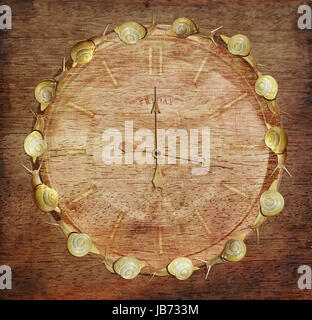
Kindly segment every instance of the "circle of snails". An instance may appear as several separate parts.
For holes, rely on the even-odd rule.
[[[198,268],[194,267],[190,259],[182,257],[174,259],[164,270],[154,272],[153,275],[171,275],[176,276],[177,279],[184,280],[191,276],[192,272]],[[230,38],[221,35],[222,40],[228,45],[228,49],[230,53],[243,57],[247,57],[250,53],[250,42],[248,38],[242,35],[237,35]],[[258,78],[255,90],[258,95],[262,95],[265,99],[267,95],[272,101],[272,96],[275,99],[277,92],[277,82],[272,76],[263,76],[258,71]],[[133,277],[131,276],[127,276],[122,274],[121,270],[125,269],[126,265],[130,265],[134,267],[136,275],[140,272],[140,270],[145,264],[144,262],[140,261],[133,257],[123,256],[114,263],[107,265],[107,269],[118,274],[127,280]],[[192,34],[199,33],[199,30],[194,22],[187,18],[178,18],[172,25],[171,29],[165,33],[170,36],[176,36],[177,38],[181,38],[180,30],[181,24],[189,27],[184,29],[189,31],[183,37],[185,38]],[[125,31],[130,30],[132,35],[131,26],[139,25],[139,32],[135,30],[138,33],[136,42],[145,37],[147,33],[143,31],[144,26],[134,22],[121,24],[121,33],[118,33],[117,27],[114,31],[118,34],[121,41],[129,44],[134,43],[132,38],[128,43]],[[72,50],[76,47],[83,47],[84,42],[90,46],[91,41],[91,54],[86,48],[82,48],[82,51],[92,55],[87,59],[79,63],[79,53],[72,53],[71,55],[73,62],[73,67],[78,64],[82,64],[90,62],[94,55],[96,40],[88,40],[86,41],[81,41],[74,46]],[[244,257],[246,249],[243,240],[235,240],[231,239],[226,243],[224,248],[232,246],[226,245],[233,241],[238,241],[234,248],[242,248],[242,252],[236,254],[241,256],[238,261]],[[44,92],[39,92],[41,82],[36,89],[36,98],[38,102],[41,94],[44,99],[43,100],[44,108],[40,107],[43,112],[47,106],[46,96]],[[54,95],[51,91],[51,87],[47,87],[49,95],[53,98],[48,104],[52,102],[57,89],[57,84],[52,82],[55,89]],[[228,261],[222,257],[226,256],[225,248],[218,257],[220,259],[224,261]],[[154,150],[152,155],[156,158],[160,156],[160,152],[158,150]],[[71,232],[68,236],[68,240],[75,238],[74,234],[79,234],[75,232]],[[268,92],[270,85],[269,81],[273,82],[273,92]],[[198,259],[199,260],[206,263],[209,272],[210,269],[213,263],[209,264],[205,261]],[[263,88],[263,83],[265,81],[265,94],[260,93]],[[242,47],[243,49],[243,53],[239,53],[236,49]],[[187,266],[187,271],[179,272],[184,266]],[[243,40],[247,39],[248,43],[244,46]],[[125,266],[121,263],[124,260],[128,261]],[[213,39],[213,31],[211,33],[211,40],[215,43]],[[47,85],[47,80],[41,83]],[[156,27],[157,24],[153,19],[152,26],[154,22]],[[63,65],[65,67],[65,59]],[[132,264],[128,264],[130,260]],[[179,273],[178,277],[176,273]],[[106,30],[103,35],[105,35]],[[220,28],[214,30],[215,31]],[[92,244],[91,238],[90,240]]]

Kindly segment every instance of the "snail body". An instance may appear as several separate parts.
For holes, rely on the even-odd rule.
[[[257,243],[259,243],[259,229],[261,225],[265,222],[268,217],[274,216],[281,212],[283,210],[284,206],[284,199],[282,195],[277,191],[277,185],[278,181],[276,180],[275,179],[268,190],[263,192],[260,198],[259,204],[260,204],[259,212],[257,217],[252,227],[256,232],[257,239]]]
[[[132,21],[128,22],[126,22],[119,26],[117,26],[114,30],[118,35],[121,41],[122,41],[127,44],[136,44],[139,40],[144,38],[145,37],[147,33],[147,29],[142,25],[136,22]]]
[[[183,257],[180,257],[175,259],[168,265],[167,269],[170,274],[174,276],[179,280],[185,280],[189,278],[192,274],[194,270],[198,270],[198,268],[193,266],[193,264],[191,260],[187,258]]]
[[[276,98],[278,91],[278,84],[276,80],[276,79],[269,75],[261,75],[259,72],[258,77],[258,78],[255,84],[255,90],[257,94],[263,97],[268,100],[273,100]]]
[[[166,33],[167,35],[184,39],[191,35],[195,34],[198,32],[198,28],[196,24],[191,20],[190,19],[185,17],[181,17],[181,18],[176,19],[173,23],[171,27]]]
[[[286,159],[287,157],[287,153],[286,149],[288,144],[288,138],[287,134],[285,130],[279,127],[274,126],[273,128],[269,123],[265,124],[267,125],[268,130],[266,131],[265,138],[264,138],[266,146],[272,150],[277,156],[278,160],[278,163],[271,175],[273,175],[278,168],[283,169],[291,176],[291,175],[285,166]]]
[[[32,179],[31,183],[34,190],[34,194],[35,202],[39,209],[45,212],[55,211],[59,214],[61,212],[58,206],[58,202],[59,200],[57,191],[55,189],[51,188],[41,182],[40,171],[41,165],[38,170],[31,170],[24,166],[23,166],[28,172],[32,174]]]
[[[257,64],[251,53],[251,44],[249,38],[241,34],[238,34],[231,37],[231,38],[224,35],[220,35],[221,39],[225,42],[230,53],[234,55],[240,56],[254,69],[256,73],[258,73],[257,68]]]
[[[136,277],[140,272],[142,267],[146,265],[145,264],[144,262],[139,260],[134,257],[130,256],[125,256],[123,257],[122,257],[113,264],[113,270],[123,278],[126,279],[132,279]]]
[[[205,260],[197,259],[205,263],[207,267],[207,271],[206,278],[206,280],[213,265],[221,263],[224,262],[237,262],[241,260],[245,257],[246,251],[246,246],[244,242],[244,235],[242,235],[238,237],[233,239],[228,240],[225,245],[223,250],[220,254],[213,258],[207,261]]]
[[[41,132],[34,130],[25,138],[24,143],[24,149],[26,153],[27,154],[32,157],[34,163],[36,162],[37,158],[44,154],[44,153],[47,149],[47,145]]]
[[[45,80],[41,82],[36,86],[35,91],[35,97],[36,99],[40,104],[41,111],[44,111],[50,103],[52,103],[56,96],[57,87],[60,82],[65,78],[67,74],[67,70],[65,64],[65,57],[63,60],[63,65],[62,72],[56,76],[52,79]]]
[[[90,252],[92,248],[92,242],[90,237],[86,234],[82,234],[75,232],[73,232],[69,234],[67,242],[67,247],[69,251],[73,256],[80,257],[84,256]]]

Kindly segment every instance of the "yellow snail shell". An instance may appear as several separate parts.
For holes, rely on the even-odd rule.
[[[132,279],[134,278],[140,273],[141,269],[145,264],[144,262],[140,261],[134,257],[129,256],[125,256],[123,257],[122,257],[114,263],[113,268],[115,272],[125,279]]]
[[[118,35],[120,39],[120,40],[127,44],[133,44],[137,43],[140,39],[144,38],[147,32],[146,28],[142,25],[136,22],[130,21],[116,27],[114,30]]]
[[[255,90],[258,95],[262,96],[266,99],[271,100],[275,99],[278,92],[278,84],[276,80],[271,76],[267,75],[260,75],[255,84]]]
[[[52,188],[51,188],[44,184],[40,184],[36,186],[35,191],[35,201],[37,205],[41,210],[45,212],[49,212],[54,210],[58,212],[61,210],[58,207],[58,202],[59,200],[57,191]]]
[[[84,256],[89,253],[92,247],[92,242],[90,238],[87,234],[81,234],[76,232],[72,232],[68,237],[67,246],[69,251],[73,256],[80,257]]]
[[[263,192],[263,193],[260,198],[260,203],[261,213],[265,216],[273,216],[277,214],[283,210],[284,206],[284,199],[282,195],[279,192],[271,190],[270,190]]]
[[[269,149],[270,148],[275,154],[280,154],[284,152],[287,146],[288,142],[288,138],[287,134],[285,130],[279,127],[270,127],[267,131],[265,135],[265,143]]]
[[[232,54],[242,56],[248,56],[250,52],[251,48],[250,40],[245,36],[241,34],[239,34],[232,36],[229,40],[227,46],[228,44],[228,49]]]
[[[33,162],[35,163],[37,158],[41,156],[46,150],[47,149],[47,145],[44,139],[42,134],[38,131],[32,131],[26,138],[24,142],[24,149],[27,154],[33,158]]]
[[[170,30],[169,30],[165,33],[170,36],[174,36],[180,38],[185,38],[189,36],[198,32],[198,28],[195,23],[191,20],[187,18],[183,17],[176,19],[173,23]]]
[[[75,45],[73,47],[71,50],[71,57],[73,61],[73,67],[74,67],[78,64],[80,65],[85,64],[91,61],[92,60],[95,48],[95,43],[94,45],[93,41],[87,40],[88,41],[83,41],[79,42]]]
[[[41,111],[44,111],[49,104],[53,101],[56,95],[56,89],[57,85],[56,81],[52,80],[46,80],[41,82],[40,82],[35,89],[35,97],[37,101],[41,104]]]
[[[185,280],[189,278],[192,274],[194,270],[198,270],[193,265],[192,261],[189,259],[184,257],[180,257],[175,259],[169,264],[167,268],[169,273],[174,276],[179,280]]]
[[[245,256],[246,252],[246,246],[243,240],[239,239],[231,239],[226,243],[223,251],[221,255],[221,258],[227,261],[231,262],[235,262],[239,261]]]

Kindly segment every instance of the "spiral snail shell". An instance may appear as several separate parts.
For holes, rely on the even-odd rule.
[[[252,227],[256,232],[257,243],[259,243],[259,229],[261,225],[265,222],[268,217],[273,216],[279,213],[283,210],[284,206],[284,199],[282,195],[277,191],[277,188],[278,180],[274,180],[268,190],[263,192],[261,196],[259,201],[260,205],[259,213]]]
[[[275,153],[279,154],[284,152],[287,146],[288,142],[288,138],[287,134],[285,130],[279,127],[271,127],[266,131],[265,138],[265,142],[266,146],[272,150]]]
[[[122,41],[127,44],[134,44],[138,42],[141,39],[145,37],[147,32],[146,28],[142,25],[136,22],[130,21],[131,22],[126,22],[121,25],[116,27],[114,30],[118,35],[121,41]]]
[[[41,82],[40,82],[35,89],[35,97],[37,101],[41,104],[41,111],[44,111],[49,104],[55,99],[56,94],[57,82],[54,80],[46,80]]]
[[[42,134],[38,131],[34,130],[36,131],[33,131],[25,138],[24,143],[24,149],[27,154],[32,157],[34,163],[36,162],[37,158],[41,156],[47,149],[47,145]]]
[[[176,19],[173,23],[171,27],[171,29],[166,32],[167,35],[176,37],[181,38],[186,38],[189,36],[198,32],[198,28],[196,24],[191,20],[187,18],[183,17]]]
[[[125,279],[132,279],[134,278],[140,273],[141,269],[145,264],[144,262],[140,261],[134,257],[130,256],[125,256],[123,257],[122,257],[113,264],[113,268],[115,272]]]
[[[74,45],[71,50],[71,57],[73,61],[72,67],[76,67],[78,63],[80,65],[85,64],[91,61],[92,60],[95,49],[95,45],[93,41],[89,40],[85,41],[81,41]]]
[[[260,198],[260,203],[261,213],[265,216],[273,216],[277,214],[283,210],[284,206],[284,198],[278,191],[268,190],[264,192],[263,192]]]
[[[47,212],[54,211],[52,210],[58,211],[57,209],[59,198],[58,200],[58,195],[57,191],[52,188],[51,188],[44,184],[41,184],[36,187],[35,192],[35,200],[37,205],[42,211]]]
[[[227,47],[228,45],[228,50],[234,55],[244,56],[248,56],[250,54],[251,46],[250,40],[246,36],[241,34],[238,34],[233,36],[228,40]]]
[[[231,262],[235,262],[239,261],[244,258],[244,257],[246,253],[246,246],[243,240],[241,239],[231,239],[226,243],[223,251],[221,255],[221,258],[226,261]]]
[[[57,191],[53,189],[42,183],[40,176],[40,171],[42,163],[41,164],[38,170],[30,170],[30,169],[23,165],[22,165],[31,175],[32,173],[32,179],[31,183],[34,190],[34,194],[35,202],[39,209],[40,209],[45,212],[55,211],[59,213],[61,212],[61,211],[58,206],[58,195]]]
[[[193,264],[191,260],[187,258],[183,257],[180,257],[175,259],[169,264],[167,268],[169,273],[174,276],[179,280],[185,280],[189,278],[192,274],[194,270],[198,270],[198,268],[193,266]]]
[[[276,80],[271,76],[267,75],[263,75],[259,74],[259,76],[255,84],[255,90],[257,94],[264,97],[265,99],[272,100],[276,98],[278,91],[278,84]]]
[[[90,252],[92,247],[92,242],[90,238],[87,234],[81,234],[76,232],[72,232],[74,233],[69,234],[67,242],[67,247],[69,251],[73,256],[80,257],[84,256]]]

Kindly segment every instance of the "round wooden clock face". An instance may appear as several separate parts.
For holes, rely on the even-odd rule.
[[[254,92],[255,77],[247,63],[230,54],[221,46],[216,47],[212,42],[194,35],[184,40],[165,35],[165,28],[159,27],[153,34],[134,45],[107,42],[98,50],[90,63],[70,70],[68,78],[61,85],[54,103],[45,111],[48,116],[46,133],[48,148],[43,176],[58,192],[64,220],[80,232],[88,234],[103,255],[106,249],[113,260],[125,255],[131,255],[150,264],[155,268],[162,268],[179,255],[189,257],[198,265],[196,258],[207,259],[219,253],[228,239],[250,231],[246,228],[252,224],[258,212],[257,202],[267,180],[269,153],[264,143],[265,125],[262,101]],[[157,163],[161,165],[163,188],[156,188],[152,182],[156,167],[156,158],[152,156],[155,149],[155,125],[157,125]],[[155,91],[160,114],[151,112],[155,99]]]

